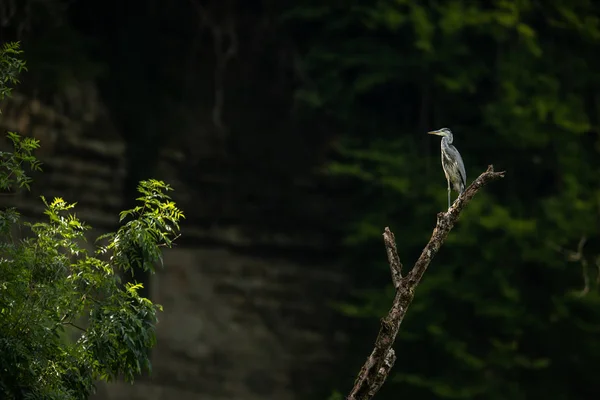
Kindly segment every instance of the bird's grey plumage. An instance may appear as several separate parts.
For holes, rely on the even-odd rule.
[[[461,156],[457,149],[452,145],[453,139],[452,132],[447,128],[443,128],[438,130],[429,132],[427,133],[442,136],[441,143],[441,159],[442,165],[448,184],[448,209],[451,205],[451,187],[460,194],[462,194],[466,188],[466,173],[463,161]]]

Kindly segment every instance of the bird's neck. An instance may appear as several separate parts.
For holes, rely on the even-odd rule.
[[[453,140],[453,138],[452,136],[446,137],[448,136],[444,136],[441,141],[442,145],[447,145],[452,144]]]

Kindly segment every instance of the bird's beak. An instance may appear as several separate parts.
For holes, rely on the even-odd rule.
[[[436,131],[429,131],[428,134],[437,135],[439,135],[440,131],[438,130],[434,130]]]

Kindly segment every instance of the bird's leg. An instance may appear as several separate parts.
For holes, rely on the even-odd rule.
[[[451,190],[450,181],[449,179],[447,180],[448,184],[448,210],[451,206]]]

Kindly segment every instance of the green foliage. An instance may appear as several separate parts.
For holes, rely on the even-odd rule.
[[[26,70],[25,63],[19,56],[22,52],[20,49],[20,44],[17,42],[10,42],[3,45],[0,49],[0,100],[3,100],[6,96],[10,96],[11,92],[11,85],[15,85],[19,83],[18,76],[24,70]]]
[[[134,376],[151,367],[146,351],[155,344],[154,327],[159,306],[137,294],[140,284],[121,285],[118,272],[122,270],[131,270],[134,264],[140,262],[147,266],[160,255],[158,249],[163,246],[170,247],[173,239],[168,236],[178,234],[178,220],[184,216],[163,192],[169,186],[157,181],[141,182],[140,188],[152,192],[151,199],[146,202],[147,191],[142,199],[144,210],[127,210],[137,215],[137,219],[121,227],[116,233],[105,235],[109,243],[96,251],[99,256],[111,248],[113,253],[107,261],[88,253],[83,244],[88,227],[69,211],[75,206],[59,198],[45,203],[48,222],[21,224],[15,210],[5,210],[0,220],[2,228],[2,258],[0,264],[1,287],[0,298],[0,347],[0,388],[12,399],[23,395],[38,398],[85,398],[91,392],[93,379],[111,380],[121,376],[133,382]],[[29,227],[34,237],[18,240],[11,232],[19,225]],[[72,329],[79,333],[74,341],[66,340],[65,334],[73,335]],[[134,252],[143,249],[136,257],[126,258],[120,255]]]
[[[155,326],[160,306],[139,295],[140,283],[121,284],[120,274],[140,265],[151,272],[155,262],[161,259],[161,247],[170,247],[178,236],[180,219],[184,216],[166,193],[172,189],[162,181],[150,180],[139,183],[139,206],[121,213],[122,226],[115,232],[99,237],[105,243],[92,253],[86,243],[86,233],[91,229],[72,212],[75,206],[60,198],[48,201],[44,198],[46,222],[24,223],[15,207],[0,211],[0,392],[5,399],[86,399],[92,392],[95,379],[112,380],[121,377],[132,383],[135,376],[151,368],[147,352],[155,343]],[[28,188],[31,180],[23,169],[26,164],[32,169],[39,169],[39,163],[32,153],[40,145],[37,141],[8,133],[15,151],[3,153],[0,174],[1,189],[7,190],[16,185]]]
[[[154,266],[157,261],[162,261],[160,246],[171,246],[173,241],[178,237],[179,226],[178,222],[184,215],[165,192],[172,190],[169,186],[158,180],[141,181],[138,191],[143,195],[136,199],[142,204],[132,209],[121,212],[120,217],[120,222],[124,222],[129,216],[132,220],[123,225],[116,233],[110,233],[102,236],[98,239],[108,239],[110,243],[101,249],[102,253],[111,253],[110,262],[126,271],[132,271],[132,267],[138,267],[146,271],[154,271]]]
[[[381,232],[388,224],[397,237],[401,257],[407,266],[417,258],[435,223],[435,213],[445,208],[446,184],[439,163],[439,141],[425,135],[426,130],[448,126],[455,132],[455,144],[464,157],[470,182],[489,164],[508,172],[505,180],[490,186],[469,205],[421,284],[400,333],[394,383],[385,385],[381,396],[441,399],[523,399],[545,397],[556,399],[589,398],[600,396],[592,372],[600,362],[600,346],[595,338],[600,329],[596,262],[600,249],[600,144],[597,93],[600,88],[600,60],[593,51],[600,43],[600,8],[591,2],[567,2],[495,1],[491,2],[382,0],[373,2],[349,1],[340,6],[305,0],[286,13],[285,23],[302,33],[303,63],[307,83],[298,90],[297,99],[309,119],[325,114],[336,119],[344,133],[338,143],[337,156],[327,169],[331,176],[353,178],[356,210],[347,227],[347,264],[361,271],[356,303],[338,306],[346,315],[379,317],[387,311],[394,290],[382,290],[379,283],[390,278],[382,251]],[[584,267],[562,254],[575,249],[582,236],[589,239],[583,250]],[[354,370],[365,358],[358,354]],[[373,288],[363,282],[377,282]]]
[[[39,140],[32,138],[23,137],[13,132],[8,132],[7,137],[12,143],[14,149],[13,153],[0,151],[0,169],[6,173],[0,175],[0,190],[12,190],[14,185],[20,188],[24,187],[29,189],[32,178],[28,176],[23,168],[26,164],[30,170],[37,171],[41,171],[41,164],[33,155],[33,151],[39,147]]]

